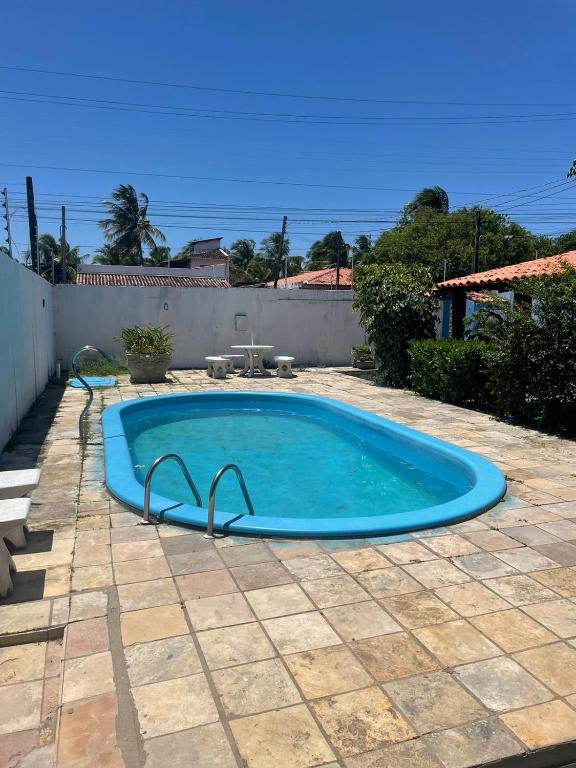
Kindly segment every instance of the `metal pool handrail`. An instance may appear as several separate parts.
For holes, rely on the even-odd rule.
[[[150,467],[146,475],[145,482],[143,518],[142,523],[149,523],[150,511],[150,503],[151,483],[154,472],[164,461],[171,459],[177,462],[194,496],[198,506],[202,508],[202,502],[201,497],[183,460],[178,454],[169,453],[161,456],[156,459]]]
[[[84,418],[90,407],[93,401],[94,394],[92,388],[85,379],[81,376],[76,367],[77,358],[82,354],[88,351],[93,351],[98,353],[110,363],[113,364],[113,362],[107,354],[100,349],[93,346],[88,345],[83,347],[75,353],[72,359],[72,369],[75,376],[87,390],[89,394],[88,401],[80,415],[79,420],[79,436],[81,441],[84,441],[85,434],[84,423]]]
[[[249,514],[254,516],[254,510],[241,470],[236,464],[226,464],[217,472],[212,481],[209,492],[207,531],[204,538],[214,538],[214,524],[215,496],[218,484],[223,475],[229,470],[234,470],[239,483]]]

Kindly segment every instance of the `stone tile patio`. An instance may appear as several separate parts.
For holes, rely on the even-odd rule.
[[[28,549],[14,554],[18,569],[13,596],[0,603],[0,767],[126,768],[234,768],[472,768],[483,765],[561,766],[576,758],[576,445],[550,436],[499,423],[482,414],[424,400],[409,393],[382,389],[333,369],[303,371],[291,382],[269,379],[213,381],[198,371],[176,371],[170,384],[135,387],[122,377],[117,387],[97,392],[88,445],[82,451],[77,438],[77,419],[85,398],[82,392],[50,386],[0,459],[1,470],[42,464],[41,486],[34,492]],[[473,450],[496,462],[508,476],[508,497],[493,510],[473,520],[447,528],[368,540],[320,541],[255,540],[232,536],[209,543],[200,532],[168,525],[139,527],[139,518],[108,497],[104,484],[99,411],[115,401],[172,392],[205,390],[217,388],[295,390],[333,397]]]

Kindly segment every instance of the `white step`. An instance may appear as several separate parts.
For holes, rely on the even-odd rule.
[[[40,478],[40,469],[29,469],[27,470],[17,470],[0,472],[0,500],[17,498],[23,496],[37,488]]]

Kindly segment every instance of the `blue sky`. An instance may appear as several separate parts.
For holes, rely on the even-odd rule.
[[[1,121],[0,186],[8,186],[14,208],[13,236],[21,252],[28,243],[23,196],[25,175],[34,176],[40,231],[58,233],[59,205],[67,205],[69,240],[90,254],[103,240],[95,222],[101,214],[99,203],[118,183],[130,183],[150,196],[152,221],[163,229],[174,252],[188,239],[223,235],[225,244],[240,236],[260,239],[280,226],[283,211],[288,214],[292,254],[303,255],[312,241],[330,229],[341,229],[349,240],[361,231],[376,234],[392,223],[402,205],[421,187],[438,183],[449,191],[452,207],[487,200],[537,231],[558,232],[576,227],[576,186],[551,184],[563,180],[576,150],[574,78],[574,36],[576,5],[568,0],[501,0],[394,3],[374,0],[295,2],[153,2],[47,3],[34,0],[4,8],[0,65],[194,86],[182,88],[0,69],[0,117]],[[317,97],[305,98],[237,93],[229,90]]]

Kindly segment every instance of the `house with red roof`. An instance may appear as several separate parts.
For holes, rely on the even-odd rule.
[[[352,269],[345,267],[341,267],[337,276],[337,267],[332,267],[319,270],[315,270],[301,273],[297,275],[286,278],[280,278],[278,282],[278,288],[296,289],[339,290],[352,290]],[[274,287],[274,281],[265,282],[265,287]]]

